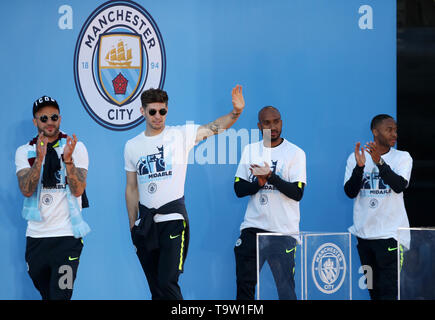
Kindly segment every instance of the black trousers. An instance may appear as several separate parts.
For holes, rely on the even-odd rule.
[[[83,245],[82,239],[77,239],[71,236],[59,237],[37,238],[26,237],[26,247],[25,258],[28,268],[28,272],[35,286],[41,294],[43,300],[70,300],[73,292],[73,285],[76,277]]]
[[[279,236],[270,236],[261,245],[261,252],[259,264],[261,269],[265,262],[268,262],[274,278],[280,300],[296,300],[294,276],[296,241],[293,237]],[[236,265],[237,300],[254,300],[255,296],[255,288],[257,280],[256,243],[256,234],[267,232],[263,230],[254,228],[243,229],[234,249]]]
[[[153,300],[184,300],[178,282],[179,276],[183,271],[185,256],[188,244],[186,240],[186,225],[184,220],[174,220],[172,221],[162,222],[156,223],[159,240],[159,248],[154,250],[148,251],[145,247],[143,238],[135,234],[136,226],[131,229],[133,243],[136,248],[136,252],[147,280]]]
[[[371,300],[397,300],[398,294],[398,267],[397,250],[403,251],[400,246],[399,248],[397,242],[394,238],[369,240],[357,237],[358,242],[357,247],[360,259],[362,265],[366,265],[371,267],[373,276],[372,283],[373,288],[368,288]]]

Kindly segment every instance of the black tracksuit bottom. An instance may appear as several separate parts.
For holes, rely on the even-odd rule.
[[[394,238],[369,240],[357,237],[358,242],[357,247],[360,258],[361,264],[371,266],[373,279],[371,280],[373,288],[368,288],[371,300],[397,300],[398,294],[398,258],[397,260],[398,250],[400,250],[398,254],[402,254],[402,249]]]
[[[25,258],[28,268],[28,272],[35,286],[41,294],[43,300],[70,300],[73,292],[73,284],[76,278],[81,253],[83,246],[82,239],[77,239],[72,236],[37,238],[26,237],[26,247]]]
[[[179,276],[183,271],[185,256],[188,244],[186,240],[186,225],[184,220],[174,220],[170,221],[156,223],[157,230],[159,241],[159,248],[150,251],[145,248],[144,238],[134,234],[138,226],[134,226],[131,231],[133,243],[136,248],[136,253],[140,261],[143,270],[147,279],[153,300],[184,300],[178,282]]]
[[[262,243],[260,250],[261,254],[259,263],[261,269],[265,261],[268,262],[274,278],[280,300],[296,300],[294,275],[296,244],[296,240],[288,236],[272,236]],[[237,300],[254,300],[255,296],[255,288],[257,280],[256,243],[256,234],[267,232],[263,230],[254,228],[246,228],[241,231],[241,235],[234,248],[236,266]]]

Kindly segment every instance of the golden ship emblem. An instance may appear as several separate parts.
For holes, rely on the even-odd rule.
[[[132,49],[130,48],[126,50],[123,40],[119,40],[118,45],[117,43],[117,48],[113,47],[109,52],[108,51],[105,57],[105,61],[111,66],[117,66],[128,67],[131,65],[132,61]]]

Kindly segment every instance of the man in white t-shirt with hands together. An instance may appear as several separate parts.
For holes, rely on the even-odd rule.
[[[61,117],[58,103],[54,98],[43,96],[33,103],[33,124],[37,129],[38,135],[17,149],[15,158],[16,170],[20,190],[24,197],[22,216],[28,221],[26,233],[26,250],[25,257],[30,277],[44,300],[70,300],[73,293],[73,285],[77,274],[81,252],[83,247],[83,237],[91,230],[82,217],[81,212],[82,208],[88,207],[87,198],[85,192],[87,173],[89,161],[86,147],[75,135],[69,136],[60,130]],[[65,284],[63,279],[69,279]]]
[[[271,232],[285,234],[294,236],[270,236],[260,256],[260,269],[264,262],[268,261],[276,283],[279,299],[285,300],[296,299],[294,277],[296,242],[300,219],[299,202],[302,198],[306,181],[306,162],[305,151],[281,137],[282,122],[280,112],[272,106],[267,106],[260,110],[258,117],[258,127],[262,132],[263,140],[247,145],[244,150],[235,176],[234,189],[238,197],[250,196],[244,219],[240,227],[241,233],[234,248],[236,264],[237,300],[253,300],[255,295],[256,275],[256,233]]]
[[[350,232],[356,236],[358,241],[357,247],[362,265],[371,266],[373,278],[372,283],[374,288],[369,288],[369,293],[372,300],[397,300],[397,262],[398,250],[402,256],[402,245],[409,247],[409,233],[401,233],[400,246],[397,245],[398,235],[397,231],[399,227],[408,228],[409,224],[403,197],[403,192],[407,187],[410,180],[412,165],[412,159],[408,152],[397,150],[393,148],[397,141],[397,124],[391,116],[385,114],[381,114],[374,117],[371,122],[371,130],[375,140],[367,143],[362,148],[359,142],[355,144],[355,151],[348,157],[344,182],[344,189],[347,196],[354,199],[353,216],[353,225],[349,228]]]

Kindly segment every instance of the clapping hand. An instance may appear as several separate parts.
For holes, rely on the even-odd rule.
[[[255,164],[251,164],[249,168],[252,174],[253,175],[257,177],[259,185],[262,186],[264,186],[266,184],[267,180],[270,176],[272,172],[271,173],[270,167],[267,162],[264,162],[265,165],[264,166],[260,166]]]
[[[38,160],[42,163],[46,155],[47,151],[48,138],[45,136],[43,132],[40,132],[40,133],[37,139],[36,151]]]
[[[374,163],[378,164],[380,162],[381,156],[381,155],[377,147],[377,146],[376,142],[370,141],[372,142],[367,142],[365,146],[365,150],[369,153]]]
[[[359,142],[357,142],[355,148],[355,158],[358,166],[361,167],[365,166],[366,158],[365,159],[364,147],[361,147],[361,143]]]
[[[68,161],[67,162],[71,161],[72,157],[72,154],[75,148],[76,144],[78,140],[75,134],[73,134],[73,138],[72,138],[69,136],[67,137],[67,141],[65,146],[63,156],[64,154],[64,161]]]

